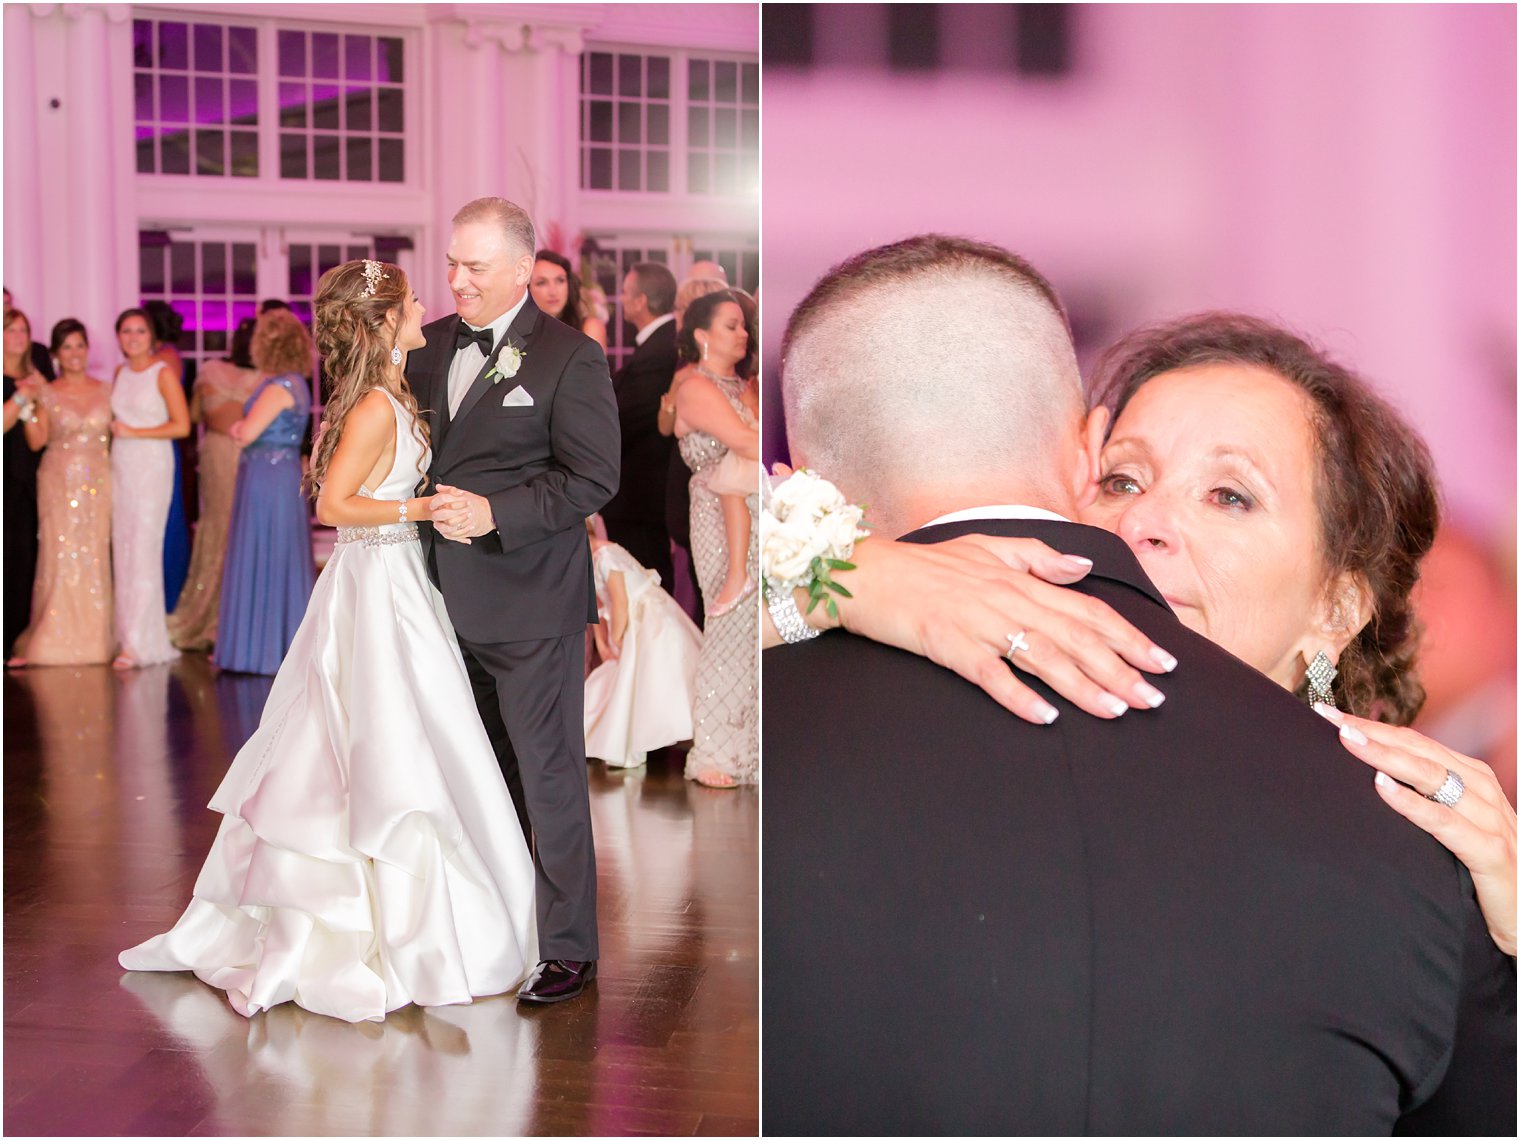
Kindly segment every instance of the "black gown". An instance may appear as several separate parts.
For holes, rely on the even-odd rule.
[[[4,437],[4,656],[11,656],[14,641],[29,624],[32,592],[38,554],[37,474],[41,454],[32,452],[25,441],[23,422],[19,421]],[[4,399],[9,400],[16,391],[15,379],[7,373],[4,377]]]

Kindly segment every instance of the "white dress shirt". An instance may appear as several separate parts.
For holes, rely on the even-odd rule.
[[[463,349],[456,352],[450,366],[448,382],[448,396],[451,422],[455,417],[460,403],[487,359],[478,344],[472,342]],[[489,324],[493,345],[499,345],[503,336],[526,302],[529,294],[525,289],[523,295],[515,305]],[[475,326],[464,321],[465,327],[478,331]]]
[[[1016,504],[994,504],[986,506],[963,509],[940,516],[922,525],[927,526],[970,520],[991,519],[1034,519],[1065,522],[1072,521],[1057,513],[1045,509]]]
[[[636,346],[642,346],[657,329],[675,320],[675,314],[671,312],[655,318],[636,333],[635,341]]]

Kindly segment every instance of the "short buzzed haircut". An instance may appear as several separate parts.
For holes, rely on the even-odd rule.
[[[495,225],[502,232],[514,254],[532,256],[537,247],[535,227],[528,213],[515,203],[501,197],[483,197],[467,203],[453,216],[452,225],[480,224]]]
[[[645,297],[652,316],[662,316],[674,310],[677,292],[677,281],[669,267],[659,263],[644,261],[633,264],[629,270],[634,276],[638,292]]]
[[[788,439],[793,458],[840,483],[852,498],[876,505],[886,517],[898,490],[935,483],[957,483],[1020,472],[1027,482],[1043,486],[1055,473],[1053,444],[1080,419],[1084,408],[1077,362],[1063,305],[1048,281],[1025,260],[999,246],[930,233],[866,251],[832,268],[792,313],[782,341],[781,378]]]

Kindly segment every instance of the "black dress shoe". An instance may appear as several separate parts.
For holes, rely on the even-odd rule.
[[[597,961],[586,962],[563,960],[547,960],[539,964],[533,973],[516,994],[520,1001],[544,1004],[566,1001],[579,996],[597,974]]]

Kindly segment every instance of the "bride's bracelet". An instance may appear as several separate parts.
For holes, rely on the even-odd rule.
[[[404,524],[408,522],[408,500],[403,499],[398,502],[399,523]]]
[[[760,515],[760,567],[769,611],[781,637],[791,644],[817,635],[818,631],[807,625],[792,596],[795,588],[807,589],[809,613],[821,600],[831,619],[839,617],[833,594],[848,598],[853,595],[832,576],[855,568],[850,561],[856,542],[866,537],[861,507],[846,502],[842,493],[831,482],[806,469],[799,469],[775,486],[762,479],[762,503]]]

